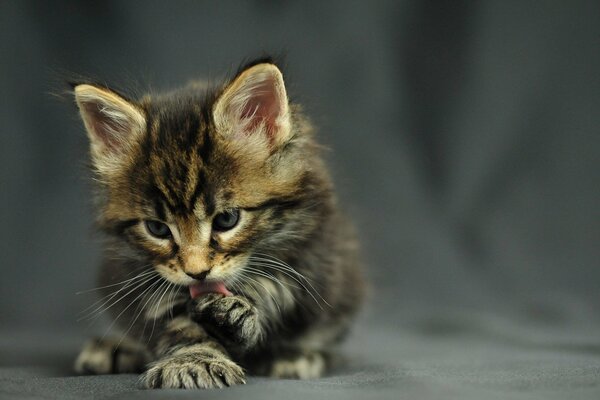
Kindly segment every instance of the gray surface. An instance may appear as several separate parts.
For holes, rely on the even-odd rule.
[[[5,227],[0,232],[0,398],[165,397],[165,392],[135,392],[135,377],[71,377],[68,367],[84,336],[105,330],[101,323],[87,330],[74,316],[94,299],[90,296],[74,296],[76,291],[92,287],[99,248],[91,232],[92,219],[84,165],[87,142],[72,105],[53,96],[64,70],[96,76],[126,88],[165,88],[202,75],[215,79],[243,58],[267,52],[285,53],[290,93],[305,105],[320,127],[320,138],[333,149],[329,156],[342,198],[357,221],[363,239],[372,285],[371,300],[345,352],[351,357],[346,369],[312,383],[253,379],[248,386],[217,393],[176,393],[182,397],[262,398],[266,397],[391,398],[600,398],[600,245],[600,95],[599,2],[450,2],[444,5],[429,1],[287,4],[265,1],[218,5],[197,2],[143,3],[15,2],[0,2],[0,217]]]
[[[67,371],[74,355],[72,344],[79,340],[50,332],[49,338],[55,345],[50,351],[47,344],[35,345],[43,354],[38,361],[24,360],[23,365],[0,366],[0,398],[86,399],[91,398],[193,398],[244,399],[274,398],[297,399],[315,398],[346,399],[383,398],[388,399],[455,399],[473,398],[478,399],[568,399],[584,398],[597,399],[600,395],[598,380],[600,369],[599,349],[594,340],[574,340],[571,336],[561,339],[552,337],[542,331],[511,332],[493,331],[498,322],[488,321],[483,325],[492,331],[482,332],[483,326],[475,327],[471,321],[452,318],[445,324],[438,321],[435,329],[429,327],[415,331],[363,328],[357,330],[345,349],[348,360],[345,366],[326,378],[304,382],[258,378],[251,378],[246,386],[207,393],[172,391],[149,391],[139,389],[136,375],[74,377]],[[23,336],[19,340],[7,339],[18,344],[6,356],[22,357]],[[38,335],[32,335],[31,344]],[[499,325],[506,328],[505,322]]]

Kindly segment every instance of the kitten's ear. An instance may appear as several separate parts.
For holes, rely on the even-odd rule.
[[[282,74],[275,65],[268,63],[262,63],[248,68],[236,77],[226,88],[215,104],[213,111],[214,120],[217,128],[226,135],[238,139],[245,137],[253,137],[257,139],[267,139],[270,146],[275,147],[286,142],[291,134],[290,120],[288,100]]]
[[[107,89],[87,84],[81,84],[74,87],[74,92],[76,101],[91,142],[92,155],[97,163],[107,157],[114,159],[118,155],[124,153],[144,131],[146,123],[145,117],[142,110],[119,95]]]

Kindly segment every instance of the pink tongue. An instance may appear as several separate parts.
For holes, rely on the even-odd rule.
[[[231,296],[232,294],[225,286],[223,282],[200,282],[189,286],[190,295],[192,299],[202,296],[208,293],[218,293],[222,294],[226,296]]]

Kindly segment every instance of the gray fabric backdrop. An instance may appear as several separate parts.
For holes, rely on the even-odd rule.
[[[163,396],[135,392],[135,376],[70,378],[68,367],[84,335],[103,330],[102,323],[91,328],[76,322],[76,314],[92,302],[94,297],[74,293],[92,287],[99,251],[91,228],[92,218],[85,165],[87,142],[73,104],[56,96],[66,72],[82,73],[135,91],[168,88],[199,76],[215,79],[235,69],[242,60],[268,53],[285,56],[286,76],[292,98],[304,104],[320,128],[320,139],[332,149],[328,154],[341,197],[360,229],[371,283],[371,299],[348,346],[348,368],[322,380],[298,383],[252,379],[249,386],[219,393],[224,398],[286,394],[289,398],[324,395],[334,398],[371,395],[386,398],[552,398],[600,396],[600,73],[600,3],[595,1],[533,2],[338,1],[280,2],[263,0],[243,2],[149,2],[5,1],[0,3],[0,210],[3,227],[0,231],[0,397],[69,398],[116,396]]]

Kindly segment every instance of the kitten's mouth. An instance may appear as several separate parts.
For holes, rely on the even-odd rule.
[[[205,295],[209,293],[218,293],[222,294],[226,296],[231,296],[232,294],[226,287],[222,281],[202,281],[189,286],[190,295],[192,299]]]

